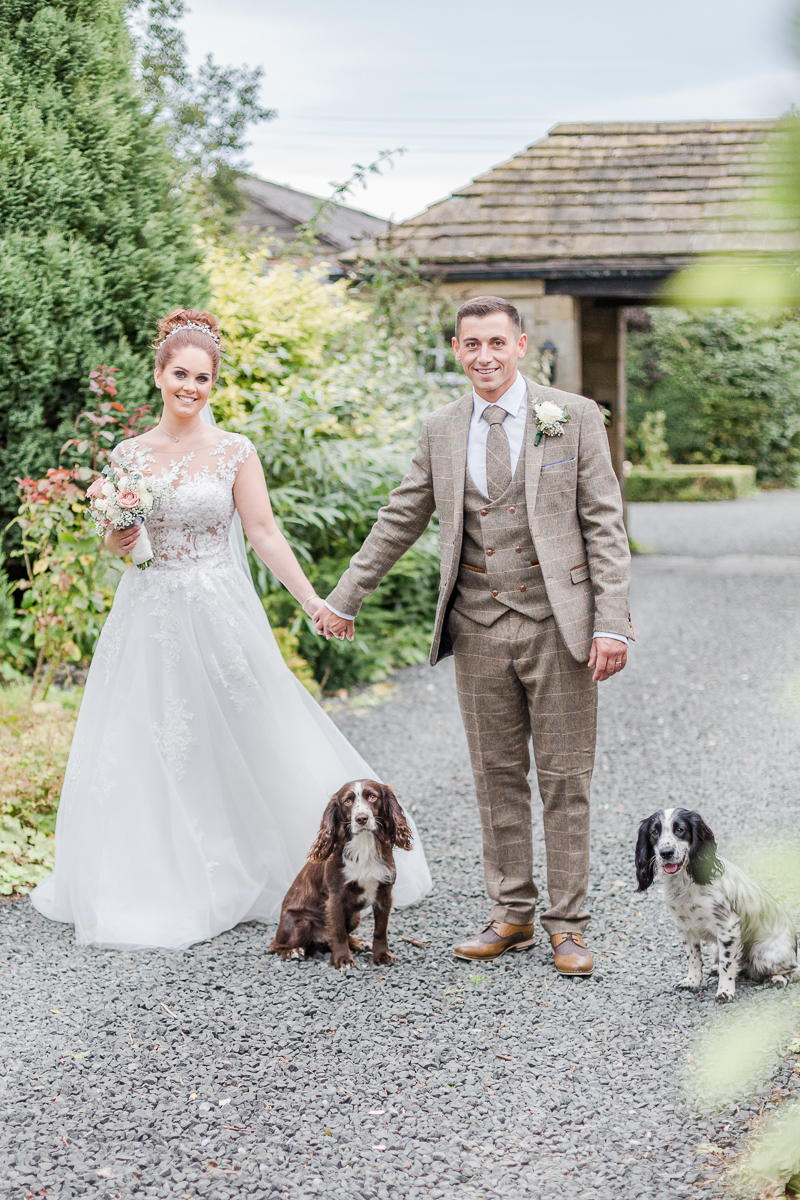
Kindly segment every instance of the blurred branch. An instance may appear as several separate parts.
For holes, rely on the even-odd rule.
[[[297,227],[295,240],[292,246],[292,252],[301,258],[313,253],[318,243],[322,226],[341,204],[343,198],[350,195],[357,186],[366,188],[370,175],[382,175],[384,169],[387,165],[394,168],[394,158],[407,152],[403,146],[392,150],[381,150],[373,161],[365,165],[357,163],[353,165],[352,174],[343,182],[330,184],[332,190],[329,196],[318,201],[309,220]]]

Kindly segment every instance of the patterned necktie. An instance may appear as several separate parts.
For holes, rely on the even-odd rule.
[[[510,451],[507,434],[503,428],[503,422],[508,414],[506,410],[496,405],[491,405],[484,410],[482,417],[490,426],[487,438],[486,467],[488,494],[492,501],[496,500],[505,492],[512,482]]]

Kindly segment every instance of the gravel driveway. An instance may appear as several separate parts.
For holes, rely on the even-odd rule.
[[[478,820],[450,664],[406,669],[385,697],[367,692],[335,713],[340,725],[414,811],[428,848],[437,891],[421,907],[393,915],[394,968],[376,968],[364,957],[348,975],[334,973],[323,960],[286,964],[266,954],[271,928],[248,924],[186,952],[128,954],[75,948],[70,929],[44,921],[26,901],[1,906],[0,985],[4,1013],[0,1075],[0,1195],[12,1197],[326,1198],[353,1199],[542,1197],[548,1200],[630,1200],[722,1194],[714,1155],[697,1151],[700,1146],[736,1147],[759,1101],[707,1119],[691,1113],[676,1086],[688,1034],[714,1007],[711,987],[697,997],[672,990],[684,967],[677,937],[656,894],[635,895],[632,845],[639,819],[667,801],[700,807],[729,854],[737,840],[796,828],[800,819],[798,721],[790,691],[800,672],[800,596],[785,549],[764,566],[764,545],[730,537],[719,553],[761,556],[753,573],[720,571],[712,562],[680,566],[693,547],[675,536],[664,557],[636,560],[633,611],[639,640],[625,674],[603,686],[595,786],[590,941],[599,964],[592,980],[566,980],[555,975],[543,937],[531,951],[480,969],[451,959],[453,939],[477,929],[487,913],[479,855]],[[543,876],[542,828],[535,826],[535,863]],[[680,519],[713,505],[680,506]]]

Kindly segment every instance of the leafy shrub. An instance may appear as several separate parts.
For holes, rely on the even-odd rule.
[[[58,692],[58,699],[51,702],[31,702],[29,682],[0,687],[0,895],[26,891],[46,876],[52,868],[55,819],[81,694],[77,692]]]
[[[629,456],[636,462],[643,457],[637,434],[646,415],[659,410],[665,412],[665,436],[671,458],[678,463],[738,463],[756,466],[760,482],[788,485],[796,483],[800,466],[800,327],[792,314],[764,315],[734,309],[706,310],[690,314],[677,309],[651,309],[651,328],[629,333],[628,382]]]
[[[660,410],[645,413],[638,431],[638,438],[641,454],[641,463],[645,470],[652,472],[663,472],[668,468],[670,462],[665,434],[665,413]]]
[[[58,463],[58,452],[81,405],[81,383],[93,362],[112,361],[118,365],[131,403],[146,401],[151,391],[149,346],[157,318],[171,307],[204,301],[208,288],[192,233],[193,216],[185,196],[175,185],[176,169],[160,128],[144,109],[141,91],[131,74],[132,49],[121,0],[4,0],[0,8],[0,305],[3,313],[0,335],[3,386],[0,390],[0,526],[4,527],[17,510],[16,477],[41,474]]]
[[[120,561],[106,552],[96,533],[83,492],[77,485],[78,472],[51,468],[41,480],[27,478],[20,481],[21,508],[15,521],[22,533],[22,549],[16,552],[25,561],[26,579],[19,585],[24,592],[20,623],[21,643],[37,652],[33,681],[33,694],[40,690],[45,698],[52,678],[65,662],[77,663],[90,658],[110,607],[121,570]]]
[[[629,502],[700,501],[735,500],[737,495],[734,482],[731,478],[710,476],[701,474],[673,476],[660,473],[648,473],[632,472],[626,481],[626,497]]]
[[[403,281],[404,295],[392,313],[405,312],[404,324],[390,326],[368,297],[326,280],[323,268],[297,269],[285,263],[271,268],[263,252],[249,255],[213,250],[208,260],[215,306],[225,333],[225,358],[213,407],[221,419],[250,436],[260,454],[276,517],[320,595],[330,591],[371,528],[378,511],[407,468],[424,414],[453,396],[422,368],[440,331],[436,303]],[[360,612],[354,644],[317,638],[295,602],[255,558],[252,571],[273,626],[290,629],[317,679],[329,688],[383,677],[394,667],[421,661],[427,653],[439,584],[436,526],[397,565]]]

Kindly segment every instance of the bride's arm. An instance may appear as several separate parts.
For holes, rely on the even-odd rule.
[[[257,454],[251,454],[238,468],[233,490],[235,504],[241,518],[247,539],[259,557],[301,605],[308,615],[312,615],[322,603],[302,569],[286,539],[278,527],[272,509],[260,461]]]

